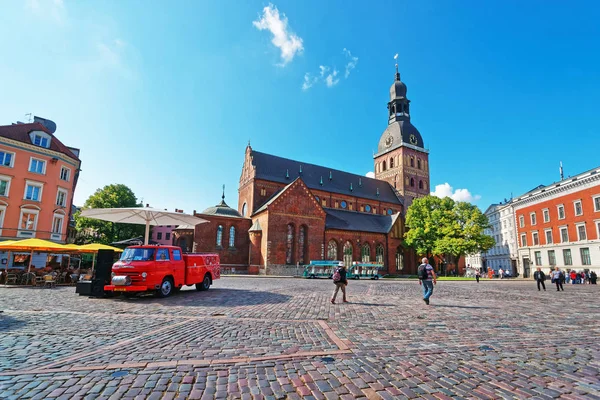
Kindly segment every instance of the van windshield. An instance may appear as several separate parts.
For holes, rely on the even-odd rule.
[[[155,249],[141,248],[126,248],[123,252],[120,261],[149,261],[154,260],[154,255]]]

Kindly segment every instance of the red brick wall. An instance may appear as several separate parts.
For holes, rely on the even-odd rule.
[[[220,261],[222,265],[247,266],[249,253],[249,236],[248,231],[252,224],[251,219],[241,218],[236,218],[199,214],[195,215],[209,221],[208,223],[198,224],[195,229],[194,238],[197,252],[214,252],[220,254]],[[222,246],[217,248],[217,230],[219,225],[223,226],[222,242]],[[233,225],[235,229],[235,240],[233,248],[229,247],[230,229]]]

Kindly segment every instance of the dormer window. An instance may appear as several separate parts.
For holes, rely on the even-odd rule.
[[[39,131],[35,131],[30,133],[30,137],[33,144],[40,147],[49,148],[50,146],[51,140],[51,136],[48,134],[44,132]]]

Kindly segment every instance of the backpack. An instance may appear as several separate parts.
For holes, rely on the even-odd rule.
[[[418,278],[421,280],[425,280],[429,279],[429,275],[427,271],[427,264],[421,264],[418,268]]]
[[[333,278],[333,282],[337,282],[341,281],[341,276],[340,269],[338,266],[335,271],[332,278]]]

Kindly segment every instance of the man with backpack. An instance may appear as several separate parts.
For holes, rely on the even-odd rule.
[[[418,267],[418,272],[419,284],[423,286],[423,299],[426,304],[429,305],[429,299],[433,292],[434,286],[437,281],[437,277],[434,271],[432,266],[428,263],[428,259],[424,257],[422,260],[422,264]]]
[[[341,289],[343,296],[343,302],[347,304],[346,295],[346,285],[348,284],[346,274],[347,276],[347,272],[344,264],[340,264],[334,272],[333,277],[333,282],[336,287],[330,302],[335,305],[335,301],[338,291]]]

